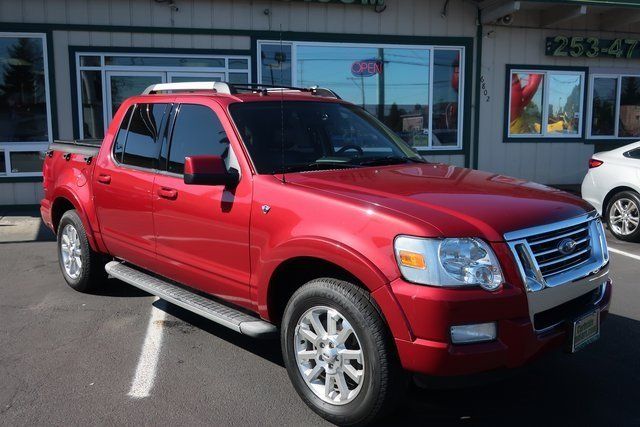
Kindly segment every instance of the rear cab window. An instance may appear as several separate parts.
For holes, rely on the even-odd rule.
[[[114,144],[113,154],[115,159],[123,165],[153,170],[158,168],[158,159],[162,142],[159,137],[161,133],[168,114],[169,104],[163,103],[146,103],[131,106],[124,118]]]

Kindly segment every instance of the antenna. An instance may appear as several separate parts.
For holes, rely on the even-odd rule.
[[[281,120],[281,151],[282,173],[282,183],[285,184],[286,183],[285,172],[285,166],[286,168],[285,159],[285,140],[284,117],[284,89],[280,89],[280,98]],[[282,25],[281,23],[279,29],[280,53],[282,54],[283,50],[282,33]],[[284,82],[283,81],[282,76],[282,71],[283,67],[281,62],[279,71],[280,77],[280,83]]]

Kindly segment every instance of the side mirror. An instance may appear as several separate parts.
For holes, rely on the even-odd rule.
[[[184,183],[191,185],[209,185],[214,186],[223,185],[227,187],[233,187],[237,185],[239,181],[239,174],[235,169],[227,170],[224,160],[219,156],[200,155],[196,156],[190,156],[185,158],[184,173]]]

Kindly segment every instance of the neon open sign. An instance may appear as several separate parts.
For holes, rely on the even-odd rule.
[[[368,59],[354,62],[351,67],[351,72],[354,76],[361,77],[369,77],[373,76],[377,74],[382,74],[383,70],[383,66],[382,62],[376,59]]]

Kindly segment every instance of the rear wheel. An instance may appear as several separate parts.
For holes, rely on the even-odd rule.
[[[640,199],[637,193],[629,191],[625,191],[617,194],[612,198],[607,207],[606,218],[610,230],[613,235],[620,240],[638,242],[640,241]]]
[[[104,267],[105,263],[103,257],[98,253],[93,251],[90,247],[85,229],[79,216],[75,210],[68,210],[62,217],[58,226],[57,239],[59,262],[63,276],[68,284],[74,289],[81,292],[89,292],[99,288],[107,277]]]
[[[292,383],[306,404],[323,418],[340,425],[363,425],[379,418],[393,409],[403,393],[406,382],[396,354],[392,339],[379,311],[366,291],[350,283],[332,279],[317,279],[306,284],[294,293],[286,307],[281,328],[283,357]]]

